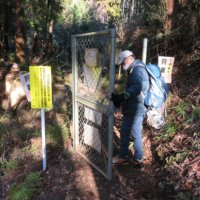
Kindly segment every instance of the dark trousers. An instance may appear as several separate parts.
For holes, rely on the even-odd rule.
[[[123,116],[121,129],[120,134],[121,138],[121,142],[119,154],[120,157],[125,158],[129,153],[129,148],[128,150],[130,138],[130,134],[133,136],[134,140],[134,146],[133,144],[134,152],[134,157],[135,159],[142,158],[144,154],[142,146],[142,137],[141,133],[142,129],[142,123],[145,115],[125,116],[127,115]]]

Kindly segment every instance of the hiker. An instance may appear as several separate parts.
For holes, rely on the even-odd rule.
[[[144,104],[144,97],[147,93],[149,88],[149,77],[144,64],[141,60],[135,59],[135,55],[129,50],[124,50],[126,51],[121,52],[119,56],[119,61],[118,65],[122,65],[124,70],[126,70],[128,74],[126,85],[126,91],[121,94],[116,94],[112,93],[111,99],[109,99],[113,101],[115,107],[119,108],[122,103],[122,112],[123,116],[121,129],[120,132],[121,141],[119,153],[116,157],[113,158],[113,164],[124,165],[128,164],[128,161],[130,134],[134,137],[134,146],[133,144],[134,151],[134,156],[131,160],[131,164],[132,163],[142,171],[144,170],[143,159],[142,137],[141,133],[142,129],[142,123],[145,116],[147,110]]]

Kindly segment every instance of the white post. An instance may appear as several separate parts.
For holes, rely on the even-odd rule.
[[[43,171],[47,170],[46,169],[46,141],[45,126],[45,113],[44,109],[41,109],[41,121],[42,135],[42,146],[43,160]]]
[[[147,48],[148,40],[149,39],[145,38],[143,40],[143,48],[142,57],[142,61],[145,65],[146,64],[147,52]]]

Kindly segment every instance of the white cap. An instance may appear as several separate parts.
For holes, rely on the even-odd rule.
[[[133,53],[131,51],[127,50],[124,51],[119,54],[119,61],[118,65],[122,65],[121,64],[125,58],[129,57],[129,56],[133,55],[133,57],[135,57]]]

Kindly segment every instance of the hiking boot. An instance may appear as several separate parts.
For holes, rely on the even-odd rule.
[[[141,171],[144,171],[144,167],[143,160],[142,158],[138,159],[136,159],[132,158],[131,161],[132,164]]]
[[[119,157],[119,155],[115,156],[117,157],[113,157],[113,159],[112,163],[116,165],[127,165],[128,163],[128,156],[124,158]]]

